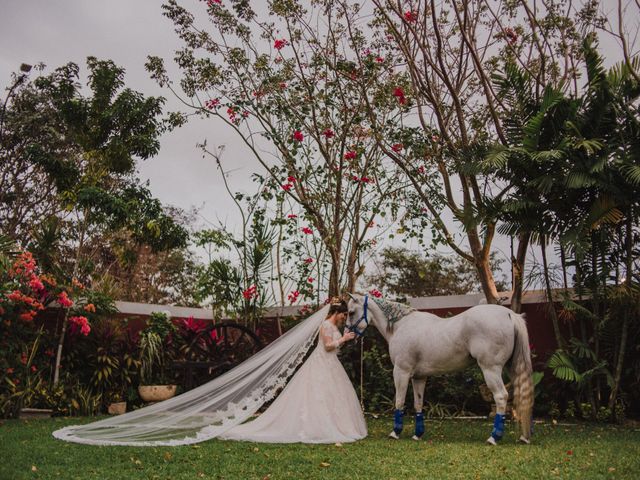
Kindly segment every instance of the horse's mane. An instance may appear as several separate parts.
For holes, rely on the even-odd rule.
[[[415,309],[407,305],[397,302],[389,301],[374,297],[373,300],[380,309],[387,319],[388,323],[388,330],[392,332],[394,324],[402,318],[412,313]]]

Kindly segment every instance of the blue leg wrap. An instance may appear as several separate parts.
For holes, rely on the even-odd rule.
[[[404,414],[402,410],[400,409],[396,409],[394,413],[394,432],[399,436],[403,429],[403,418]]]
[[[494,427],[491,433],[491,437],[497,441],[501,440],[504,434],[504,429],[505,415],[497,413],[495,416]]]
[[[415,416],[415,436],[419,438],[421,438],[425,431],[424,415],[423,412],[417,412]]]

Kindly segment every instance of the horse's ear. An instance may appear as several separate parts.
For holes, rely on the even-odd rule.
[[[348,295],[351,299],[352,300],[357,303],[359,302],[359,299],[352,294],[350,293],[348,293]]]

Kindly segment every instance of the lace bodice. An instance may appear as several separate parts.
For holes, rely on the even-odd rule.
[[[320,330],[320,340],[324,350],[328,352],[333,351],[341,347],[342,343],[341,344],[340,340],[342,336],[338,329],[334,324],[327,320],[322,323]]]

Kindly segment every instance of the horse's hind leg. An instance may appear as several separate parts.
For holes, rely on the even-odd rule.
[[[406,392],[410,377],[410,373],[403,370],[397,366],[394,366],[394,372],[393,370],[395,389],[395,400],[394,423],[394,429],[388,436],[398,440],[403,428],[403,409],[405,404]]]
[[[486,366],[480,365],[483,373],[486,384],[491,391],[496,405],[496,415],[494,421],[494,427],[487,442],[494,445],[501,440],[504,434],[504,425],[508,395],[507,390],[502,379],[502,366]]]
[[[415,418],[415,433],[413,437],[414,440],[420,440],[425,432],[425,428],[423,408],[425,386],[426,384],[426,378],[420,379],[416,378],[412,378],[412,383],[414,396]]]

